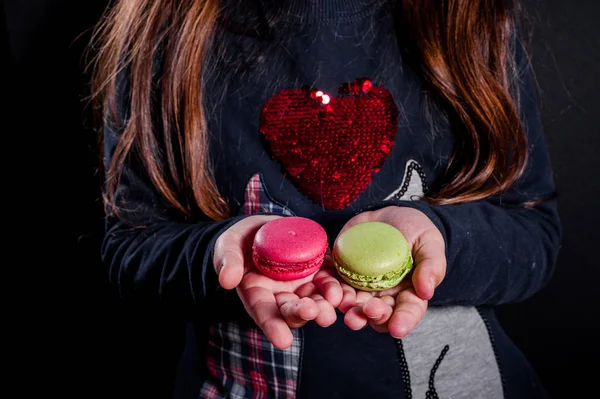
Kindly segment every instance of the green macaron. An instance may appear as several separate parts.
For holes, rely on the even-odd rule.
[[[413,266],[413,261],[409,245],[404,236],[399,230],[388,224],[380,222],[365,222],[350,227],[339,235],[334,244],[332,254],[338,274],[350,285],[357,289],[365,291],[381,291],[397,286],[411,270]]]

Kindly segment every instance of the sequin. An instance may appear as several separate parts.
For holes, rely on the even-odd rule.
[[[371,90],[372,86],[372,82],[370,80],[366,79],[364,79],[361,83],[360,88],[361,86],[361,90],[363,93],[367,93]]]
[[[297,89],[286,89],[271,97],[263,108],[261,115],[260,131],[264,135],[272,158],[279,162],[288,173],[287,177],[300,191],[314,202],[328,209],[344,209],[363,192],[383,165],[394,144],[398,120],[398,108],[388,90],[379,86],[373,86],[370,80],[363,78],[340,86],[338,97],[331,97],[319,90]]]

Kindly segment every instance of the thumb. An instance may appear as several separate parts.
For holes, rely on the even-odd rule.
[[[264,216],[253,216],[246,218],[232,226],[220,235],[215,244],[213,259],[214,267],[219,279],[219,284],[224,288],[228,290],[233,289],[239,285],[244,275],[246,254],[251,250],[254,237],[259,228],[268,222],[277,218],[277,216]]]
[[[445,247],[443,239],[432,234],[423,234],[416,242],[415,260],[416,266],[412,277],[413,285],[418,296],[425,300],[429,300],[433,297],[435,289],[445,277],[447,264],[445,253]]]

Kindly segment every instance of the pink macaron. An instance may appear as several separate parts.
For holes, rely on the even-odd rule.
[[[293,216],[276,219],[262,226],[256,234],[253,245],[252,254],[254,264],[261,273],[275,280],[288,281],[302,278],[311,275],[322,266],[328,246],[328,240],[325,230],[316,222],[306,218]]]

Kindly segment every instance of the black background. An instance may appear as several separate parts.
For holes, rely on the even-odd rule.
[[[173,339],[175,333],[163,327],[165,320],[120,305],[106,281],[106,273],[99,261],[99,245],[104,224],[94,148],[95,139],[86,98],[87,75],[84,54],[91,28],[103,12],[106,0],[5,0],[3,10],[4,50],[3,65],[5,115],[2,130],[4,161],[4,219],[11,222],[5,252],[15,257],[3,261],[5,289],[10,293],[9,314],[14,315],[17,339],[10,350],[15,355],[14,368],[21,376],[20,391],[39,390],[65,397],[164,397],[170,387],[159,384],[171,361],[162,343]],[[559,204],[565,233],[557,270],[551,284],[535,297],[523,303],[503,307],[499,311],[504,326],[531,361],[554,398],[576,398],[594,392],[600,332],[596,319],[600,313],[595,293],[600,274],[600,260],[595,252],[600,244],[598,207],[600,194],[600,108],[600,33],[596,22],[600,14],[600,2],[593,0],[530,0],[525,3],[533,31],[532,56],[542,96],[542,113],[559,191]]]

